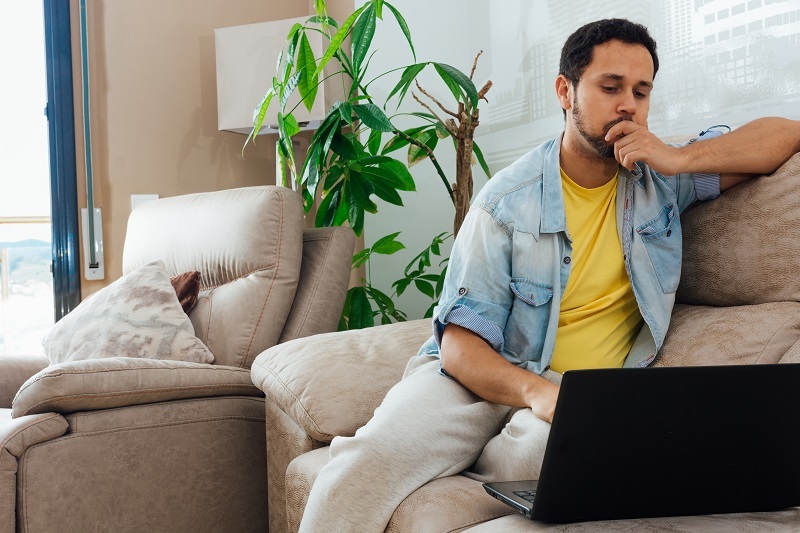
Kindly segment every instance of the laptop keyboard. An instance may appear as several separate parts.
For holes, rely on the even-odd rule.
[[[528,490],[526,491],[514,491],[513,493],[518,496],[532,503],[534,502],[535,494],[536,494],[536,490]]]

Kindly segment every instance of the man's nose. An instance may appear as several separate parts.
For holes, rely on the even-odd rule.
[[[626,92],[621,92],[622,96],[620,101],[618,105],[618,113],[623,114],[628,114],[633,115],[636,111],[636,100],[633,94]]]

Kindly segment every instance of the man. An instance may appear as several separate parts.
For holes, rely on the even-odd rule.
[[[800,149],[800,122],[777,118],[759,119],[725,135],[678,147],[667,146],[646,129],[651,94],[658,63],[654,42],[644,27],[619,18],[587,24],[570,36],[563,49],[555,90],[567,120],[563,135],[540,146],[498,174],[479,192],[455,242],[443,294],[434,316],[434,336],[410,363],[403,380],[389,392],[372,420],[353,437],[333,439],[330,463],[323,468],[310,494],[300,531],[383,531],[395,508],[414,490],[433,479],[463,472],[479,480],[537,479],[558,393],[559,374],[574,368],[647,366],[653,361],[665,337],[679,279],[681,259],[680,213],[698,200],[709,199],[753,175],[771,173]]]

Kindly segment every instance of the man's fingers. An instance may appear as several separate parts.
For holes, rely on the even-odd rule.
[[[611,127],[607,133],[605,137],[605,141],[610,141],[629,134],[634,132],[641,128],[641,127],[631,121],[626,120],[618,123]]]

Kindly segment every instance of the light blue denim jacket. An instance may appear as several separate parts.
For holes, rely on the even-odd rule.
[[[560,137],[547,142],[525,155],[492,178],[476,197],[455,241],[440,301],[434,312],[433,326],[434,334],[420,349],[419,354],[438,355],[445,324],[455,323],[479,334],[508,361],[539,374],[549,369],[557,331],[561,299],[571,271],[572,240],[567,230],[559,163]],[[664,176],[638,162],[636,170],[631,172],[621,167],[617,187],[617,225],[626,268],[644,323],[624,363],[624,367],[645,367],[653,361],[665,338],[681,273],[682,237],[679,214],[697,201],[716,197],[719,193],[719,176],[691,174]],[[708,131],[702,138],[717,136],[718,131]]]

